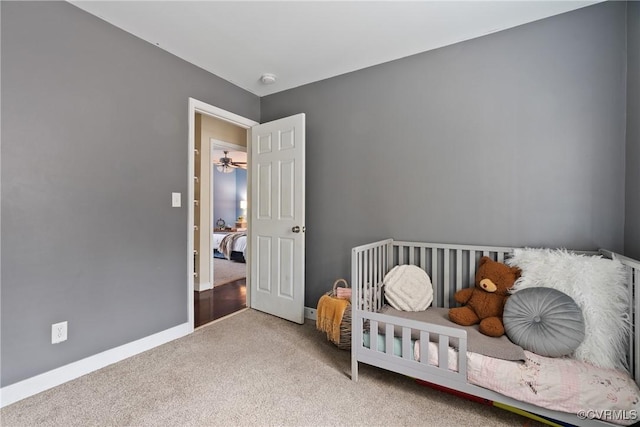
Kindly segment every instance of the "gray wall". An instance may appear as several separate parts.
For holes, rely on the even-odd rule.
[[[350,277],[350,247],[383,238],[456,243],[564,247],[587,249],[602,247],[622,251],[624,238],[626,69],[625,54],[625,3],[607,2],[491,35],[261,98],[262,122],[301,112],[306,113],[307,125],[307,306],[315,306],[337,277]]]
[[[166,329],[187,322],[187,208],[170,208],[171,192],[179,191],[187,199],[187,105],[189,96],[252,119],[259,120],[259,98],[63,2],[1,2],[1,6],[2,56],[2,131],[1,328],[2,387],[15,382]],[[50,344],[52,322],[69,321],[69,341],[55,345]]]
[[[627,2],[627,23],[628,27],[627,50],[628,54],[627,89],[627,146],[626,169],[626,205],[625,250],[626,254],[634,258],[640,259],[640,2]]]

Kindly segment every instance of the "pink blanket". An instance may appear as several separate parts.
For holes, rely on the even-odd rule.
[[[495,391],[518,400],[553,410],[576,414],[590,418],[602,418],[610,422],[623,425],[631,425],[640,419],[640,390],[631,377],[625,373],[617,370],[596,367],[585,362],[567,358],[547,358],[525,350],[526,362],[516,362],[493,358],[470,352],[467,353],[468,379],[469,383]],[[438,365],[437,344],[429,342],[429,364]],[[449,347],[448,364],[450,370],[457,371],[457,355],[455,349]],[[419,341],[415,341],[414,358],[419,361]]]

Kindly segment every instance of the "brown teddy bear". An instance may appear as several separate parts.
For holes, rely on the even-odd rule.
[[[517,267],[510,267],[502,263],[494,261],[486,255],[480,259],[475,279],[475,287],[460,290],[454,294],[455,301],[465,306],[449,309],[449,319],[455,323],[465,326],[479,324],[479,331],[486,335],[494,337],[502,336],[505,332],[502,317],[505,303],[508,297],[508,291],[520,276],[521,272]]]

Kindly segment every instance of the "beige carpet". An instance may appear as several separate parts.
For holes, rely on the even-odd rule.
[[[3,427],[24,426],[350,426],[538,426],[541,425],[506,411],[471,402],[420,386],[409,378],[361,364],[359,383],[350,381],[350,354],[331,345],[310,320],[301,326],[252,310],[247,310],[231,317],[196,330],[193,334],[105,368],[4,408],[0,412],[0,423]]]
[[[246,272],[247,264],[239,262],[227,260],[226,259],[214,258],[214,287],[222,285],[239,279],[246,278]]]

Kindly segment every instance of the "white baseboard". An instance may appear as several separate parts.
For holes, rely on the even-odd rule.
[[[207,281],[206,282],[202,282],[198,283],[195,284],[195,290],[199,292],[202,291],[213,289],[213,285],[211,282]]]
[[[314,320],[314,322],[317,318],[317,312],[316,308],[305,307],[304,310],[304,317],[307,319]]]
[[[193,329],[188,322],[140,339],[86,358],[4,387],[0,388],[0,408],[54,387],[127,358],[148,350],[191,333]]]

